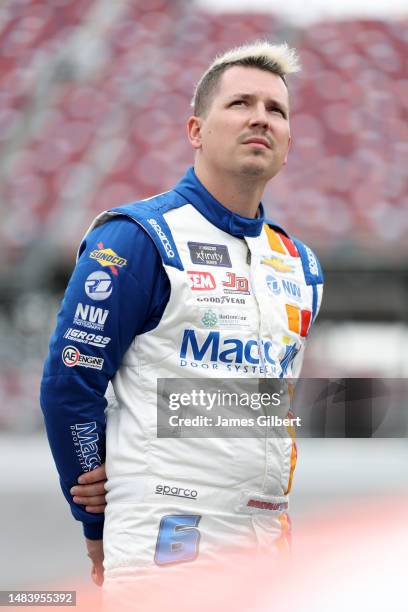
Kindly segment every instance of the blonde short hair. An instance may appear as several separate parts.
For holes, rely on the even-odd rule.
[[[286,85],[286,75],[300,71],[300,63],[295,49],[289,47],[286,43],[275,45],[260,40],[253,43],[234,48],[221,55],[216,57],[214,61],[204,73],[196,86],[193,98],[191,102],[196,116],[202,116],[208,110],[222,74],[229,68],[236,65],[256,68],[274,73],[282,78]]]

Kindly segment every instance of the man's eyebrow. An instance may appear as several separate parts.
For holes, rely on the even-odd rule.
[[[236,92],[238,93],[233,94],[227,98],[227,101],[231,101],[238,98],[246,100],[250,100],[256,97],[256,94],[252,94],[240,92]],[[283,111],[287,113],[288,111],[288,107],[283,103],[279,101],[274,98],[268,98],[267,102],[275,105]]]

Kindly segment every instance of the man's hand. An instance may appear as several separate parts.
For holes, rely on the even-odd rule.
[[[98,586],[102,586],[104,579],[104,574],[103,561],[104,557],[103,546],[103,540],[90,540],[86,538],[86,543],[88,551],[88,556],[91,560],[93,565],[92,566],[91,576],[94,583]]]
[[[82,474],[78,479],[78,485],[73,486],[70,490],[71,495],[73,495],[73,500],[75,503],[85,505],[85,511],[92,513],[100,513],[104,511],[106,505],[105,494],[106,494],[104,486],[106,479],[105,464],[104,464],[89,472]]]

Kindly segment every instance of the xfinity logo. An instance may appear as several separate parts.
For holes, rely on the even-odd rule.
[[[192,242],[187,243],[189,250],[192,263],[199,265],[205,265],[230,268],[232,267],[228,249],[226,245],[211,244]]]
[[[169,241],[169,240],[155,219],[152,218],[147,221],[153,228],[156,232],[162,243],[166,253],[169,258],[174,258],[175,254]]]
[[[77,306],[74,318],[74,324],[76,325],[98,330],[103,331],[106,320],[109,313],[109,310],[104,309],[93,306],[86,304],[78,303]]]
[[[158,484],[155,489],[155,494],[157,494],[169,496],[173,496],[191,499],[195,499],[198,497],[198,493],[196,490],[177,487],[176,486],[172,487],[166,485]]]

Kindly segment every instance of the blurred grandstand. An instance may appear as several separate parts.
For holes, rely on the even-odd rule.
[[[9,0],[0,7],[0,203],[2,222],[0,228],[0,429],[36,430],[41,424],[37,400],[40,374],[60,297],[74,261],[76,246],[95,214],[109,207],[169,189],[192,161],[192,151],[184,135],[193,85],[215,54],[231,46],[258,38],[289,42],[299,50],[304,72],[291,80],[293,146],[288,167],[270,184],[264,202],[272,219],[311,244],[319,255],[326,272],[327,288],[323,307],[305,365],[306,373],[321,376],[365,375],[408,376],[408,240],[408,193],[407,174],[408,134],[407,17],[387,22],[356,19],[320,22],[301,28],[268,13],[207,13],[188,0],[111,1],[107,0]]]

